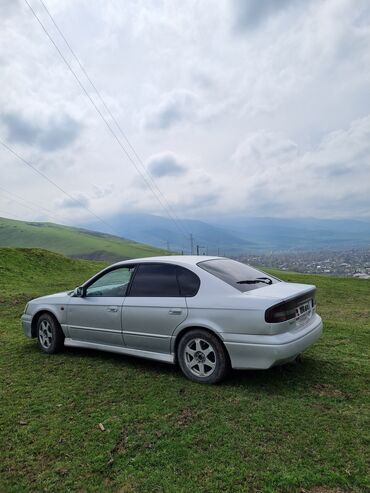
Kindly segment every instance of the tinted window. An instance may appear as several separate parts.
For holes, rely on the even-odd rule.
[[[197,275],[187,269],[183,268],[184,267],[177,266],[177,277],[179,285],[181,295],[187,297],[191,297],[196,295],[199,289],[200,281]]]
[[[130,291],[129,296],[140,297],[178,297],[180,294],[176,273],[176,266],[169,264],[142,264],[138,266]]]
[[[86,296],[91,297],[124,297],[133,271],[133,267],[122,267],[110,271],[100,277],[86,288]]]
[[[272,276],[240,262],[229,259],[215,259],[198,263],[198,266],[236,288],[238,290],[243,292],[263,287],[269,284],[272,284],[280,281]],[[259,277],[261,282],[257,282]]]

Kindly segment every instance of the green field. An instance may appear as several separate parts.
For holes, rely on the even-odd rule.
[[[43,248],[72,257],[100,260],[116,261],[136,257],[145,257],[169,254],[166,250],[160,249],[115,236],[51,223],[47,223],[29,222],[0,218],[0,247],[24,247]]]
[[[271,492],[332,493],[369,491],[370,485],[366,467],[369,456],[369,364],[370,282],[363,280],[330,278],[290,273],[278,273],[283,279],[317,284],[318,288],[318,309],[324,320],[325,331],[322,339],[304,355],[303,362],[265,371],[233,372],[222,385],[204,386],[187,381],[176,367],[112,354],[70,349],[50,357],[38,351],[35,341],[22,336],[19,318],[29,297],[75,287],[103,266],[93,262],[72,260],[40,250],[0,249],[0,492]]]

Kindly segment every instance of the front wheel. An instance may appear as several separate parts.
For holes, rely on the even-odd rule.
[[[228,368],[228,357],[224,347],[217,337],[205,330],[201,329],[194,329],[185,334],[181,339],[178,348],[178,361],[181,369],[185,376],[196,382],[202,383],[213,384],[219,382],[226,376]]]
[[[37,324],[37,335],[39,348],[44,352],[50,354],[56,353],[60,351],[64,344],[64,335],[60,326],[58,322],[50,315],[45,313],[39,317]]]

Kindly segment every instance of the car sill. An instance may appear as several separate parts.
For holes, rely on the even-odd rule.
[[[64,342],[64,346],[100,350],[115,353],[126,355],[135,356],[159,361],[174,364],[175,360],[174,355],[170,354],[154,352],[118,346],[106,345],[95,343],[75,340],[70,338],[66,338]]]

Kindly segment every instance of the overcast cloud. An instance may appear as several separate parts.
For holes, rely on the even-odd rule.
[[[59,115],[44,122],[37,121],[37,116],[32,120],[28,120],[19,113],[7,113],[0,116],[0,121],[7,130],[8,141],[11,142],[29,145],[36,145],[40,150],[47,151],[52,151],[69,146],[78,138],[80,131],[80,125],[73,119],[69,116],[63,115]]]
[[[152,156],[149,160],[146,167],[153,177],[177,176],[182,175],[186,173],[186,167],[179,162],[179,158],[174,155],[175,154],[169,152],[165,152],[157,155]]]
[[[288,1],[259,0],[183,1],[178,0],[113,2],[76,0],[72,1],[44,0],[133,145],[139,159],[128,149],[139,168],[146,167],[179,217],[196,217],[225,214],[272,216],[298,216],[370,218],[370,6],[368,1],[334,0]],[[159,203],[99,117],[24,2],[0,0],[1,19],[0,40],[0,138],[100,216],[108,218],[122,211],[144,211],[165,214]],[[91,219],[90,213],[66,197],[0,146],[1,187],[35,203],[45,204],[63,223],[80,224]],[[110,123],[114,126],[47,16],[39,0],[31,0],[32,5]],[[0,208],[3,216],[50,220],[45,210],[31,209],[0,192]]]

